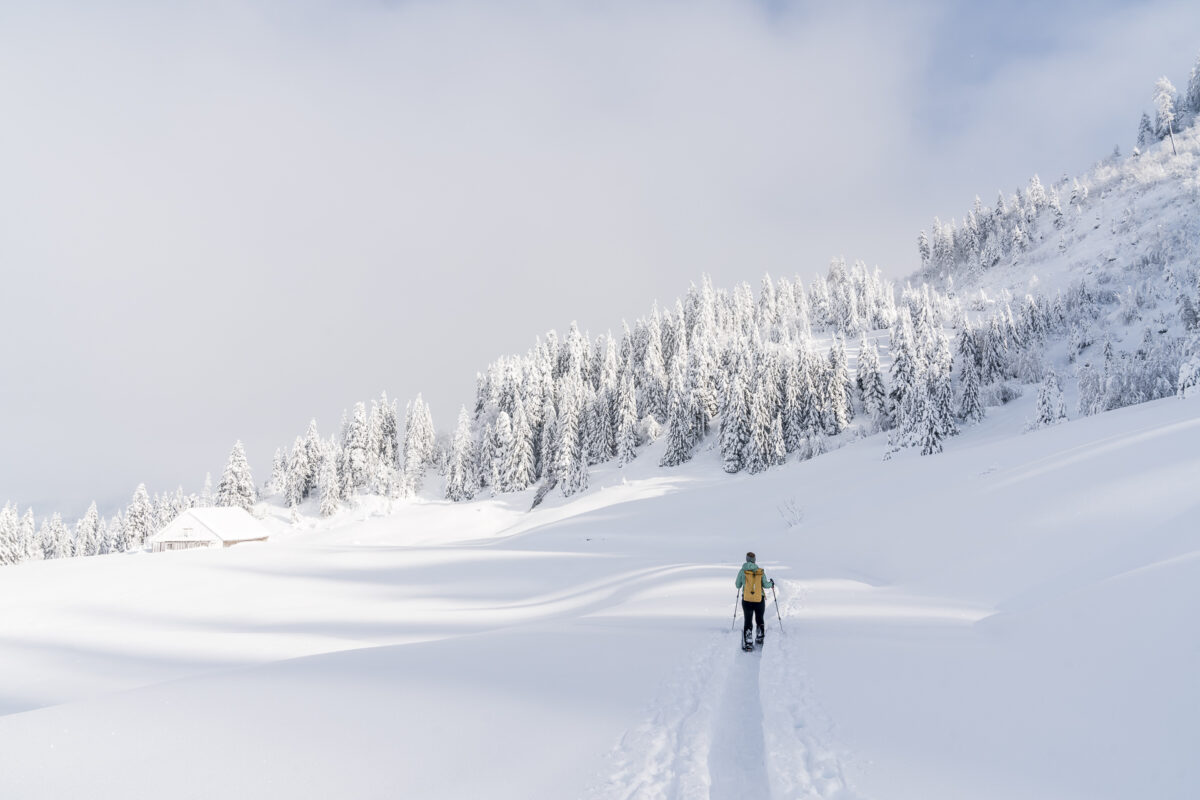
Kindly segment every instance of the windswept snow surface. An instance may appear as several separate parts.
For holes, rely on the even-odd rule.
[[[431,501],[361,508],[326,522],[272,520],[272,541],[228,550],[109,556],[22,564],[0,572],[0,798],[703,798],[1193,798],[1200,795],[1200,628],[1195,621],[1200,592],[1200,399],[1157,401],[1018,436],[1034,402],[1029,392],[928,459],[905,451],[886,461],[879,436],[756,476],[726,476],[711,450],[679,469],[660,470],[655,445],[624,470],[599,468],[587,493],[526,513],[532,493],[457,505]],[[747,655],[731,630],[735,571],[748,548],[779,581],[780,624],[771,605],[766,647]]]

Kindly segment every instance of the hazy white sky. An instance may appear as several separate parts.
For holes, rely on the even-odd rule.
[[[327,436],[345,407],[385,389],[404,402],[423,391],[442,429],[473,396],[474,374],[501,353],[525,351],[537,334],[577,321],[594,335],[644,313],[653,299],[669,304],[705,271],[721,286],[797,271],[807,278],[840,253],[902,277],[914,268],[916,232],[935,215],[959,217],[977,192],[988,202],[1039,172],[1046,179],[1083,170],[1118,143],[1128,151],[1155,79],[1165,72],[1182,88],[1200,47],[1200,3],[947,3],[627,2],[5,3],[0,9],[0,290],[0,498],[76,515],[94,498],[110,513],[144,480],[150,490],[198,489],[207,470],[218,478],[233,440],[242,438],[261,482],[276,445],[289,444],[314,415]]]

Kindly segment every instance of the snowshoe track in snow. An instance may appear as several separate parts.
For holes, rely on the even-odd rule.
[[[757,648],[734,659],[722,692],[707,765],[710,779],[709,798],[769,798],[762,724],[763,718],[759,687],[759,678],[762,650]]]
[[[659,695],[647,719],[624,735],[610,757],[612,766],[609,778],[587,795],[588,800],[740,800],[744,798],[770,798],[774,800],[857,800],[847,786],[841,762],[826,743],[828,726],[813,700],[798,660],[800,641],[772,631],[768,648],[748,653],[741,651],[740,630],[716,634],[690,657]],[[784,616],[792,616],[800,606],[793,591],[787,591],[792,600],[785,605]]]

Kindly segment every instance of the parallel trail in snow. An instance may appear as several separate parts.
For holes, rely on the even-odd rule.
[[[765,648],[748,654],[740,650],[740,632],[721,631],[685,660],[679,674],[663,689],[645,721],[625,734],[610,756],[611,768],[607,779],[585,796],[590,800],[739,800],[746,798],[785,800],[854,800],[858,797],[848,788],[840,758],[828,747],[825,720],[811,694],[809,682],[800,665],[801,634],[794,632],[790,638],[772,627]],[[796,617],[800,608],[800,583],[780,581],[781,591],[786,593],[782,611],[785,617]]]
[[[848,787],[841,759],[829,742],[831,725],[813,695],[809,679],[802,666],[801,654],[806,644],[798,626],[802,618],[803,595],[801,582],[780,580],[781,616],[790,623],[786,633],[772,627],[759,674],[762,716],[761,722],[766,763],[765,773],[770,789],[761,796],[781,800],[856,800],[860,797]]]
[[[763,735],[763,717],[760,697],[759,674],[762,654],[760,650],[753,653],[737,653],[725,685],[713,733],[708,762],[711,783],[709,795],[710,800],[738,800],[742,798],[763,798],[769,796]]]

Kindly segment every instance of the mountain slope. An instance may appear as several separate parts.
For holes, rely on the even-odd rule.
[[[469,504],[415,503],[370,519],[344,515],[308,531],[280,530],[270,543],[225,551],[111,556],[16,565],[0,588],[0,655],[7,666],[4,699],[10,713],[0,718],[0,794],[25,797],[287,796],[292,797],[720,797],[762,781],[771,797],[1056,798],[1191,797],[1200,783],[1194,760],[1200,636],[1190,618],[1200,593],[1200,552],[1187,523],[1200,513],[1200,400],[1168,398],[1020,436],[1034,400],[1022,396],[964,433],[937,459],[904,451],[885,461],[879,435],[754,477],[724,475],[714,449],[678,468],[656,468],[655,446],[624,470],[600,466],[589,490],[526,515],[530,491]],[[764,652],[746,656],[729,630],[733,574],[745,549],[755,549],[780,584],[783,634],[774,618]]]

